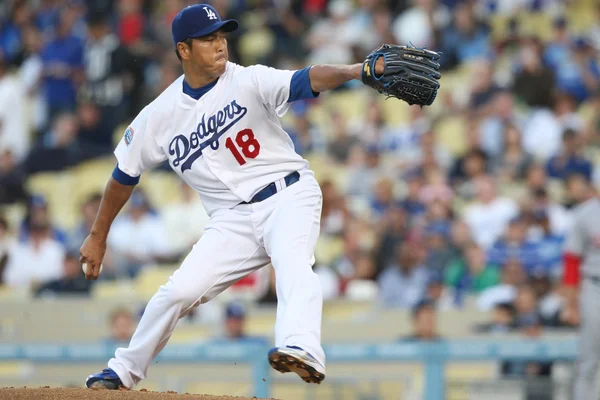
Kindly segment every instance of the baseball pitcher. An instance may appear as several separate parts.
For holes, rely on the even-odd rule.
[[[109,389],[132,388],[145,377],[150,363],[167,343],[180,317],[193,307],[209,301],[239,279],[269,263],[273,265],[276,275],[278,302],[275,331],[275,347],[268,354],[269,363],[276,371],[297,373],[305,382],[320,383],[325,377],[325,357],[320,341],[322,295],[318,278],[312,270],[314,248],[319,235],[322,194],[308,163],[295,152],[291,140],[278,122],[293,101],[315,97],[350,80],[358,79],[382,93],[399,98],[410,104],[431,105],[439,87],[439,53],[412,47],[384,45],[369,55],[364,63],[346,66],[316,65],[296,71],[279,70],[259,65],[244,67],[228,62],[227,33],[238,28],[236,20],[223,20],[211,5],[198,4],[184,9],[173,19],[172,32],[177,57],[181,60],[184,74],[138,114],[128,128],[115,151],[117,165],[106,187],[98,214],[90,234],[81,247],[81,262],[87,265],[86,279],[98,279],[106,246],[106,239],[112,222],[129,198],[144,171],[166,160],[177,174],[198,193],[210,218],[204,234],[177,270],[150,300],[128,347],[118,349],[104,371],[88,376],[87,387]]]

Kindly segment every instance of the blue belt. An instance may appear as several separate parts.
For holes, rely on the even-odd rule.
[[[272,182],[267,186],[260,191],[255,195],[253,197],[250,201],[246,202],[242,202],[241,204],[248,204],[257,203],[263,201],[272,196],[278,192],[275,182]],[[300,177],[299,171],[298,173],[297,171],[290,174],[284,178],[285,183],[287,187],[299,181]]]

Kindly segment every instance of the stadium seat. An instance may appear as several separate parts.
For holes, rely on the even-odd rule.
[[[184,182],[174,173],[163,171],[150,171],[152,172],[145,173],[140,180],[139,187],[143,189],[148,196],[151,204],[155,207],[160,208],[164,207],[182,200],[181,186]]]
[[[216,335],[214,331],[211,327],[204,325],[190,325],[178,324],[170,339],[169,343],[175,344],[196,343],[207,339]]]
[[[136,296],[139,298],[150,298],[158,290],[160,286],[166,283],[173,272],[178,266],[159,266],[150,266],[143,269],[136,278],[134,283]]]
[[[94,299],[101,301],[106,299],[125,298],[135,298],[136,294],[133,290],[133,283],[129,281],[121,281],[117,282],[113,281],[97,281],[92,287],[92,295]]]
[[[5,205],[2,205],[0,209],[0,216],[4,217],[7,221],[10,230],[14,233],[16,233],[26,213],[26,207],[21,204],[9,204]]]
[[[62,228],[74,228],[79,213],[73,211],[78,209],[76,205],[76,196],[74,196],[74,189],[76,184],[74,175],[69,171],[62,171],[60,172],[47,172],[34,174],[27,180],[26,184],[27,188],[31,194],[39,194],[44,196],[48,202],[51,212],[53,222]]]
[[[438,143],[455,157],[464,153],[466,149],[466,141],[467,121],[458,116],[448,116],[439,121],[434,128],[437,135]]]
[[[252,29],[240,39],[240,52],[243,59],[248,65],[259,63],[262,59],[265,56],[272,50],[275,43],[275,39],[272,33],[263,28],[255,28]]]
[[[317,243],[315,250],[315,257],[319,265],[320,264],[324,264],[329,265],[337,258],[343,253],[344,245],[344,241],[340,238],[333,237],[326,235],[321,235]]]

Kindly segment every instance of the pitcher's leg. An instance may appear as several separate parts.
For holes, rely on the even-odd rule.
[[[263,248],[257,244],[252,233],[252,223],[240,221],[225,221],[219,225],[211,223],[201,239],[194,247],[181,266],[158,291],[149,302],[128,348],[121,348],[116,351],[114,358],[109,361],[108,366],[114,370],[126,387],[132,388],[141,380],[145,378],[151,361],[167,343],[180,317],[193,306],[210,300],[233,283],[254,270],[266,264],[268,260]],[[223,251],[227,248],[233,251]]]
[[[597,386],[598,367],[600,362],[600,313],[598,313],[598,301],[600,298],[600,286],[584,279],[581,286],[580,301],[581,323],[579,335],[580,341],[580,346],[577,363],[574,390],[574,400],[579,400],[598,399]]]
[[[321,344],[322,291],[319,279],[312,269],[314,258],[313,254],[320,231],[321,193],[316,181],[311,185],[293,185],[281,193],[280,204],[269,218],[265,228],[265,245],[276,273],[276,288],[278,300],[275,334],[275,345],[279,347],[292,346],[301,348],[310,353],[321,365],[325,367],[325,357]]]

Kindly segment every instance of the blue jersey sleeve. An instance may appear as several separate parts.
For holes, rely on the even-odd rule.
[[[139,176],[135,177],[130,176],[121,170],[120,170],[118,164],[113,171],[112,176],[117,182],[123,185],[132,186],[137,185],[139,182],[140,178]]]
[[[310,99],[318,97],[319,93],[312,90],[309,73],[311,67],[308,67],[301,70],[296,71],[293,75],[291,80],[290,89],[290,93],[289,97],[288,102],[291,102],[304,99]]]

